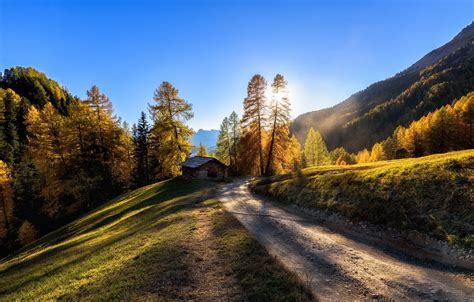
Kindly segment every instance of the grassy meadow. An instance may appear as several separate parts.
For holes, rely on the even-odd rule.
[[[282,202],[294,204],[305,207],[337,212],[355,221],[366,221],[402,230],[416,230],[450,243],[474,248],[474,150],[466,150],[415,158],[411,158],[345,166],[332,166],[310,167],[296,173],[258,179],[252,185],[257,193],[267,194]]]
[[[129,300],[254,300],[298,301],[310,300],[310,296],[292,274],[284,270],[246,231],[236,220],[222,209],[214,196],[215,182],[172,179],[147,186],[119,197],[92,212],[25,247],[13,255],[0,260],[0,300]]]

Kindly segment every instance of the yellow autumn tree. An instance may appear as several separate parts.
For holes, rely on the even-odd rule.
[[[377,144],[374,144],[370,153],[370,157],[369,161],[372,162],[380,161],[381,160],[385,159],[385,155],[384,153],[383,146],[379,143],[375,143]]]
[[[314,166],[327,165],[331,163],[330,157],[325,143],[320,133],[312,128],[310,128],[304,146],[304,155],[306,163],[306,166]]]
[[[158,179],[177,175],[181,172],[179,164],[191,153],[192,146],[191,141],[192,129],[187,126],[185,122],[193,117],[192,105],[185,100],[179,97],[178,90],[170,82],[163,82],[155,92],[154,98],[155,104],[150,106],[150,112],[152,113],[153,123],[151,134],[151,143],[152,145],[151,154],[158,165],[155,168],[155,175]]]
[[[366,163],[370,161],[370,155],[369,151],[365,148],[363,150],[358,152],[356,155],[356,162],[359,163]]]
[[[290,144],[289,126],[290,120],[290,102],[287,89],[287,82],[281,74],[277,74],[272,84],[272,99],[269,106],[270,114],[268,118],[269,124],[269,135],[266,160],[265,174],[270,175],[280,173],[288,169],[288,165],[291,161],[291,155],[288,151]]]
[[[0,239],[6,238],[11,231],[12,225],[13,201],[13,197],[11,173],[10,168],[6,164],[6,163],[0,160],[0,205],[1,209],[0,220]]]

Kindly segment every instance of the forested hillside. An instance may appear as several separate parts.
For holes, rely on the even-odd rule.
[[[87,98],[83,100],[70,94],[66,89],[33,68],[14,67],[4,71],[0,78],[0,244],[0,256],[28,243],[124,191],[179,174],[179,164],[191,151],[190,137],[193,131],[184,123],[193,116],[191,104],[178,97],[178,90],[169,83],[163,82],[155,92],[154,103],[150,108],[152,123],[148,123],[148,117],[144,114],[132,128],[115,116],[110,99],[94,85],[87,92]]]
[[[432,111],[452,102],[474,89],[474,24],[471,24],[450,42],[427,55],[409,68],[391,78],[376,83],[353,95],[343,102],[333,107],[304,114],[296,118],[291,128],[292,132],[297,136],[300,142],[304,141],[311,126],[321,132],[330,150],[340,146],[351,152],[358,151],[386,138],[400,125],[407,126],[412,121],[418,119]]]

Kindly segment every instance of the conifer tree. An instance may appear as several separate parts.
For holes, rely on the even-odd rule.
[[[229,122],[229,129],[230,151],[230,156],[231,158],[230,163],[231,169],[236,176],[238,174],[238,170],[239,162],[238,164],[239,152],[239,147],[241,136],[241,130],[239,117],[234,110],[230,115],[228,120]]]
[[[47,204],[42,210],[51,218],[55,217],[61,213],[62,203],[61,205],[60,198],[64,190],[70,190],[69,186],[63,186],[62,176],[64,172],[71,173],[67,168],[66,162],[67,156],[67,145],[65,140],[64,117],[58,113],[51,103],[47,103],[43,110],[39,111],[33,106],[30,108],[26,120],[29,137],[28,153],[31,155],[32,161],[35,166],[44,180],[44,184],[41,191],[41,195],[45,199]]]
[[[288,151],[290,158],[290,165],[288,168],[294,171],[299,170],[302,166],[302,149],[300,144],[296,137],[293,134],[290,138],[289,150]]]
[[[20,144],[17,129],[17,111],[20,100],[20,98],[13,90],[9,89],[5,90],[0,88],[0,159],[11,165],[19,158],[19,150]]]
[[[383,144],[377,143],[375,144],[374,144],[370,153],[370,157],[369,161],[372,162],[380,161],[381,160],[385,159],[385,156],[382,145]]]
[[[265,171],[267,175],[275,173],[276,166],[283,164],[287,158],[287,154],[290,141],[289,129],[288,128],[290,121],[290,103],[287,90],[287,83],[283,76],[277,73],[272,84],[272,101],[270,105],[270,111],[269,120],[271,124],[270,129],[271,134],[269,144],[267,160]]]
[[[185,122],[193,117],[192,105],[178,96],[178,90],[167,82],[163,82],[155,92],[154,98],[155,104],[150,106],[150,111],[153,118],[152,134],[154,142],[156,143],[153,147],[153,155],[159,166],[155,172],[157,177],[160,178],[178,175],[180,171],[179,165],[191,152],[192,146],[190,142],[192,131]]]
[[[359,163],[366,163],[370,161],[370,155],[369,151],[365,148],[364,149],[358,152],[356,156],[356,162]]]
[[[94,84],[91,89],[86,92],[88,97],[85,102],[89,105],[96,119],[96,124],[98,132],[98,140],[99,152],[102,157],[106,160],[108,155],[107,150],[105,146],[106,142],[105,141],[109,136],[105,134],[110,126],[110,121],[108,117],[112,116],[113,109],[112,108],[112,104],[109,99],[106,95],[100,92],[99,88]]]
[[[454,118],[450,110],[447,109],[447,107],[442,107],[433,114],[432,123],[428,135],[431,148],[430,153],[443,153],[452,150],[452,144],[454,125]],[[407,131],[411,131],[413,127],[409,127]]]
[[[467,145],[468,148],[474,148],[474,91],[465,96],[459,101],[460,105],[460,118],[462,122],[466,125],[466,136],[468,144]]]
[[[133,152],[134,164],[133,177],[134,181],[137,186],[142,186],[150,183],[150,161],[149,156],[150,148],[149,143],[150,145],[150,126],[147,119],[146,114],[142,111],[139,119],[137,125],[133,125]]]
[[[312,128],[310,128],[305,142],[304,149],[304,153],[307,166],[315,166],[326,165],[330,164],[330,160],[329,153],[327,149],[326,145],[320,133]]]
[[[205,157],[209,157],[209,153],[206,147],[206,146],[201,143],[200,142],[197,154],[199,156]]]
[[[341,165],[342,163],[349,164],[353,164],[354,162],[351,155],[342,147],[338,147],[330,152],[330,155],[331,163],[337,165]]]
[[[382,142],[383,152],[385,155],[386,159],[390,160],[396,158],[396,152],[398,148],[398,145],[396,139],[394,136],[390,136],[392,137],[388,137],[385,141]]]
[[[244,111],[241,123],[243,133],[242,136],[242,147],[245,151],[245,167],[247,172],[259,175],[265,175],[263,141],[265,120],[266,104],[265,92],[267,84],[263,76],[258,74],[253,76],[248,85],[247,92],[247,96],[244,100]]]
[[[231,165],[231,146],[232,142],[231,140],[230,125],[229,120],[226,116],[221,123],[217,143],[216,158],[227,165]]]
[[[0,201],[1,213],[4,227],[6,232],[5,237],[9,237],[8,236],[11,230],[11,220],[13,209],[12,199],[11,180],[11,173],[9,167],[4,162],[0,160]]]

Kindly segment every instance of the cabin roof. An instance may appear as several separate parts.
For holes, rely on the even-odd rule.
[[[191,157],[183,162],[181,164],[182,167],[193,168],[197,168],[209,162],[213,161],[217,163],[222,165],[222,166],[226,167],[226,165],[218,160],[214,158],[210,157],[194,156],[195,157]]]

